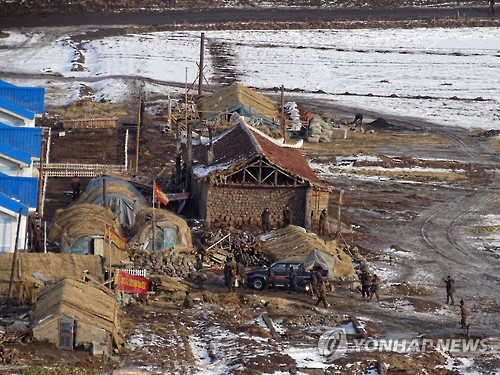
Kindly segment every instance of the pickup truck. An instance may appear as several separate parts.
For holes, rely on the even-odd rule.
[[[304,287],[312,281],[312,274],[304,269],[304,265],[300,262],[296,262],[278,261],[269,266],[274,269],[276,277],[276,287],[287,287],[289,283],[289,270],[292,265],[297,272],[297,288]],[[258,290],[261,290],[267,287],[268,268],[266,267],[248,271],[245,275],[245,281],[246,285]],[[325,281],[328,272],[327,270],[323,270],[322,274]]]

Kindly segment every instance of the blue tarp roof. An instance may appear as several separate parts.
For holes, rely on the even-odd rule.
[[[35,113],[26,109],[21,106],[10,101],[2,97],[0,97],[0,109],[2,108],[8,111],[16,114],[21,117],[31,120],[35,119]]]
[[[42,128],[10,127],[5,127],[0,124],[0,143],[8,145],[18,150],[27,154],[31,157],[39,158],[40,157],[42,137]]]
[[[32,160],[31,159],[30,155],[13,147],[8,144],[4,143],[0,140],[0,155],[2,155],[11,159],[30,165]]]
[[[38,178],[34,177],[20,177],[0,175],[0,193],[6,196],[14,199],[26,206],[33,208],[37,208],[38,194]]]
[[[44,88],[28,87],[10,86],[0,85],[0,97],[5,99],[30,111],[40,115],[44,113]]]

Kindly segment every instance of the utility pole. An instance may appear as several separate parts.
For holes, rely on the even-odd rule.
[[[342,208],[343,200],[344,189],[341,189],[340,192],[338,205],[337,220],[337,232],[340,236],[341,230],[341,212]]]
[[[189,181],[192,165],[192,132],[191,125],[188,120],[188,101],[187,78],[187,69],[186,67],[185,90],[185,118],[187,137],[187,153],[185,183],[185,191],[188,191]]]
[[[282,84],[281,89],[281,126],[284,143],[286,142],[286,124],[284,108],[284,87]]]
[[[44,127],[41,130],[41,145],[40,160],[40,164],[38,180],[38,189],[37,210],[40,220],[43,216],[42,210],[43,204],[43,197],[44,177],[45,147],[46,141],[45,143]]]
[[[12,293],[13,284],[15,272],[16,264],[17,264],[18,242],[19,238],[20,226],[22,218],[22,208],[20,208],[18,216],[17,228],[16,233],[16,237],[14,247],[14,251],[12,265],[10,278],[9,285],[7,300],[7,308],[9,308],[11,303]]]
[[[139,171],[139,156],[140,136],[140,130],[142,119],[142,94],[141,92],[139,96],[138,107],[137,123],[136,142],[136,148],[135,169],[136,175]]]
[[[199,96],[203,95],[202,94],[202,86],[204,74],[203,75],[204,61],[204,44],[205,34],[203,31],[201,34],[200,53],[199,73],[198,93]]]

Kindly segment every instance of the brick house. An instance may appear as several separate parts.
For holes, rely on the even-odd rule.
[[[197,203],[199,215],[204,219],[207,227],[225,227],[260,226],[260,214],[268,206],[271,212],[271,227],[280,227],[282,220],[282,212],[285,205],[289,205],[293,212],[292,224],[311,229],[311,213],[328,207],[329,192],[327,186],[321,182],[305,160],[300,149],[296,146],[283,144],[241,121],[238,125],[215,138],[212,143],[193,145],[193,157],[191,177],[191,197]]]

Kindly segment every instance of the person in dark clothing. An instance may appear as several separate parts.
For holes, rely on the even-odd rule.
[[[75,200],[80,196],[81,192],[81,182],[78,176],[78,173],[75,173],[73,178],[72,178],[70,182],[70,186],[72,189],[72,199]]]
[[[264,233],[270,231],[270,212],[269,208],[265,208],[261,215],[261,219],[262,229]]]
[[[454,305],[454,302],[453,295],[455,291],[455,283],[453,279],[449,276],[447,276],[447,277],[444,281],[446,285],[446,294],[447,298],[446,303],[447,304],[451,301],[451,305]]]
[[[43,232],[40,226],[41,225],[36,225],[34,233],[34,244],[35,252],[37,253],[41,253],[44,251],[43,248]]]
[[[468,308],[463,299],[462,298],[460,302],[461,318],[461,328],[463,329],[467,329],[467,324]]]
[[[380,284],[380,280],[376,274],[374,274],[372,278],[370,290],[370,295],[369,299],[371,300],[374,294],[376,297],[378,302],[380,299],[378,293],[379,288]]]
[[[362,289],[361,291],[362,297],[370,297],[370,294],[371,278],[370,274],[365,270],[364,270],[361,275],[360,280],[361,278],[361,283]]]
[[[293,212],[289,206],[287,204],[283,210],[283,227],[286,227],[292,224],[292,220]]]
[[[321,212],[319,219],[319,235],[325,235],[327,234],[327,230],[328,214],[325,208]]]
[[[318,285],[319,295],[318,294],[318,299],[316,305],[317,307],[321,301],[322,302],[323,302],[325,308],[327,308],[331,305],[326,301],[326,296],[327,292],[326,289],[326,285],[325,283],[321,281]]]
[[[226,286],[228,286],[229,280],[231,273],[232,268],[231,261],[232,260],[229,256],[227,259],[226,257],[226,262],[224,266],[224,282]]]
[[[363,122],[363,115],[360,113],[356,113],[355,117],[353,121],[354,127],[359,127],[361,132],[364,133]]]
[[[488,0],[489,6],[489,12],[492,12],[490,13],[495,14],[495,10],[494,8],[495,4],[495,0]]]
[[[183,303],[183,307],[187,309],[189,308],[193,308],[194,307],[194,303],[189,293],[189,291],[186,291],[185,296]]]
[[[277,291],[276,290],[276,277],[274,269],[271,267],[269,267],[267,276],[268,288],[269,290],[272,286],[273,290]]]
[[[311,271],[311,293],[313,297],[318,297],[319,295],[318,287],[318,283],[316,274],[316,270],[314,269],[312,273]]]
[[[297,274],[297,273],[292,265],[290,268],[290,272],[288,277],[289,279],[289,289],[288,293],[290,294],[292,291],[296,292]]]

